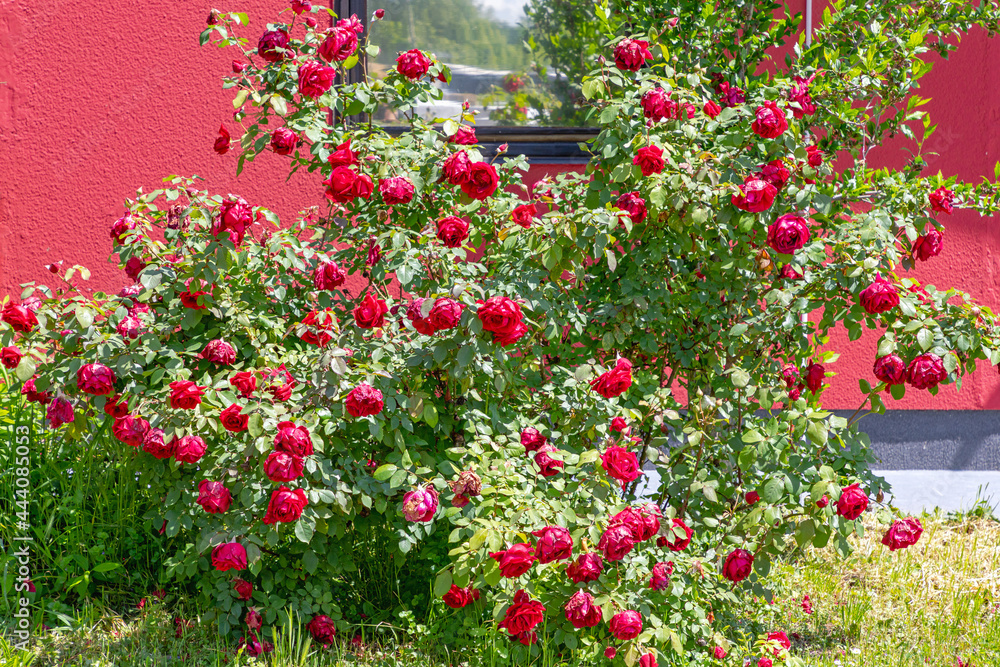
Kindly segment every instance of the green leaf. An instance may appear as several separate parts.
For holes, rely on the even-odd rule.
[[[304,543],[309,543],[313,537],[314,531],[314,524],[305,522],[307,521],[301,518],[295,525],[295,535],[298,540]]]
[[[373,474],[374,479],[380,482],[384,482],[387,480],[396,472],[397,468],[394,464],[383,464]]]
[[[249,95],[249,90],[243,89],[238,92],[233,101],[233,105],[234,109],[239,109],[246,101]]]
[[[933,346],[934,336],[930,330],[924,328],[917,332],[917,341],[920,347],[925,352]]]
[[[777,478],[770,478],[764,485],[762,494],[762,498],[767,502],[772,504],[778,502],[784,494],[784,481]]]
[[[432,428],[438,424],[439,417],[437,409],[435,405],[430,403],[424,405],[423,420]]]
[[[738,388],[746,387],[750,380],[750,376],[748,372],[741,368],[736,367],[732,372],[730,377],[733,385]]]
[[[437,597],[443,597],[450,589],[453,582],[453,578],[451,570],[446,570],[438,574],[434,582],[433,589],[434,595]]]
[[[94,313],[88,308],[82,305],[78,305],[75,310],[75,316],[80,326],[84,329],[90,328],[94,320]]]
[[[248,423],[248,431],[251,437],[257,438],[263,434],[263,419],[260,413],[254,413],[249,416]]]
[[[36,362],[32,357],[25,355],[20,360],[15,370],[16,377],[23,382],[27,381],[33,376],[36,371]]]
[[[93,573],[94,572],[102,573],[117,569],[122,567],[121,563],[111,562],[107,562],[96,565],[93,569]]]

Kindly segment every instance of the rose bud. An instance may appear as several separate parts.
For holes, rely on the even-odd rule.
[[[223,427],[228,431],[236,433],[247,431],[249,416],[242,414],[242,407],[237,404],[233,404],[220,412],[220,420]]]
[[[351,391],[345,399],[345,407],[348,413],[353,417],[361,417],[379,414],[382,410],[384,405],[382,392],[367,383],[362,383]]]
[[[784,111],[779,108],[775,102],[770,100],[765,102],[763,106],[757,107],[755,114],[756,118],[751,125],[752,131],[758,136],[765,139],[772,139],[778,137],[788,129],[788,125]]]
[[[225,129],[224,125],[220,125],[218,136],[215,140],[213,145],[213,149],[217,154],[222,155],[229,151],[231,143],[231,134]]]
[[[194,381],[179,380],[170,383],[171,393],[169,399],[170,407],[174,409],[194,409],[201,403],[201,399],[207,387],[197,385]]]
[[[746,503],[751,506],[757,503],[761,499],[758,493],[754,491],[746,493],[744,498]]]
[[[811,392],[815,393],[819,391],[823,385],[823,380],[825,377],[825,368],[823,365],[810,362],[804,373],[805,383]]]
[[[438,493],[433,487],[425,486],[406,493],[403,499],[402,512],[406,520],[412,522],[431,522],[438,508]]]
[[[625,641],[636,638],[641,633],[642,627],[642,618],[639,612],[631,610],[625,610],[614,615],[609,623],[609,628],[612,635],[618,640]]]
[[[825,494],[816,502],[816,506],[821,509],[827,507],[829,503],[829,499]]]
[[[577,590],[567,602],[564,608],[566,619],[577,629],[597,626],[602,620],[602,611],[600,606],[595,604],[593,596],[585,590]]]
[[[239,578],[235,578],[233,581],[233,587],[237,595],[240,600],[247,601],[251,599],[253,594],[253,585],[251,583]]]
[[[953,205],[955,195],[953,191],[942,186],[929,194],[929,200],[933,211],[949,214],[953,213]]]
[[[639,659],[638,663],[639,667],[658,667],[658,663],[654,653],[650,652],[642,655]]]
[[[784,254],[792,254],[805,245],[810,239],[810,231],[807,221],[802,217],[790,214],[779,216],[768,228],[767,243],[776,252]]]
[[[564,462],[551,456],[549,452],[555,452],[560,451],[556,447],[550,444],[543,445],[535,452],[534,459],[535,464],[540,468],[540,474],[544,477],[548,477],[556,475],[564,466]]]
[[[385,10],[380,8],[381,9],[376,9],[374,13],[375,18],[379,20],[383,19],[385,15]]]
[[[713,651],[713,655],[715,659],[721,660],[727,657],[727,652],[720,646],[715,646]]]
[[[212,514],[225,513],[230,507],[232,500],[231,492],[220,482],[214,482],[206,480],[202,480],[199,484],[199,494],[196,503],[202,506],[205,511]]]
[[[329,645],[333,643],[337,632],[333,620],[324,615],[316,615],[306,626],[306,628],[316,642],[322,645]]]
[[[509,578],[515,578],[530,570],[536,559],[533,546],[522,543],[517,543],[506,550],[491,553],[488,555],[497,562],[502,576]]]
[[[513,637],[518,637],[521,643],[530,645],[538,640],[530,630],[543,621],[545,608],[540,602],[530,599],[529,595],[523,590],[519,590],[515,594],[513,601],[508,607],[504,618],[496,626],[505,629]]]
[[[306,25],[310,28],[315,28],[317,24],[317,19],[313,16],[307,16],[304,20]],[[265,643],[265,652],[269,652],[266,648],[267,643]]]
[[[738,209],[754,213],[765,211],[771,207],[777,194],[777,190],[774,185],[756,176],[750,176],[739,189],[739,194],[731,196],[731,203]]]
[[[615,204],[618,209],[628,214],[629,217],[634,225],[642,222],[647,216],[646,202],[639,194],[639,192],[633,191],[620,195]]]
[[[566,575],[575,583],[583,583],[591,581],[596,581],[599,577],[603,570],[603,559],[601,555],[597,553],[586,553],[580,555],[573,563],[566,568]]]
[[[936,229],[932,229],[925,234],[919,237],[913,242],[912,251],[913,257],[922,261],[926,261],[932,257],[936,257],[941,253],[943,246],[943,234]]]
[[[907,548],[917,543],[921,535],[923,530],[921,522],[917,518],[896,519],[881,540],[882,544],[889,547],[891,551]]]
[[[873,367],[873,372],[876,378],[890,386],[904,384],[906,380],[906,363],[897,354],[891,354],[880,357],[876,360]]]
[[[0,362],[6,369],[15,369],[18,365],[23,355],[18,347],[14,346],[10,346],[0,349]]]
[[[268,456],[264,464],[264,472],[269,479],[274,482],[291,482],[303,475],[303,458],[283,452],[272,451]]]
[[[658,562],[652,568],[649,588],[657,591],[665,589],[669,584],[670,576],[673,572],[674,568],[673,562]]]
[[[75,418],[75,413],[72,404],[67,400],[61,397],[58,397],[48,405],[46,415],[49,422],[49,427],[53,429],[57,428],[67,423],[73,422]]]
[[[859,303],[868,314],[881,314],[899,305],[899,297],[894,285],[877,274],[875,281],[859,293]]]
[[[627,358],[619,357],[615,367],[590,381],[591,389],[605,398],[610,399],[623,394],[632,385],[632,376],[631,372],[632,364]]]
[[[77,387],[83,392],[94,396],[109,395],[114,393],[114,384],[116,381],[115,373],[110,368],[99,363],[93,363],[82,366],[77,373]]]
[[[230,365],[236,360],[236,350],[228,343],[220,339],[214,339],[207,344],[198,357],[208,361],[217,365]]]
[[[112,427],[112,432],[115,438],[127,445],[138,448],[142,443],[150,428],[149,423],[140,417],[129,415],[116,420]]]
[[[397,71],[404,76],[412,80],[416,80],[426,74],[433,62],[428,58],[419,49],[412,49],[397,56]]]
[[[703,111],[709,118],[714,119],[721,113],[721,108],[719,104],[712,100],[707,100],[703,107]]]
[[[478,162],[470,164],[468,177],[460,186],[463,193],[473,199],[483,201],[493,194],[496,190],[499,183],[499,179],[495,168],[490,164],[483,162]]]
[[[856,483],[843,489],[837,503],[837,514],[849,520],[856,520],[867,509],[869,502],[867,494],[860,489],[860,485]]]
[[[180,462],[191,463],[197,463],[205,454],[207,447],[205,442],[201,437],[193,435],[186,435],[178,439],[176,437],[171,441],[175,459]]]
[[[629,71],[638,71],[643,65],[647,59],[654,58],[648,48],[649,45],[647,41],[630,39],[626,38],[617,44],[614,50],[614,56],[616,67],[622,70]]]
[[[285,50],[288,50],[289,38],[288,33],[283,30],[269,30],[264,33],[259,40],[257,50],[258,55],[264,60],[271,63],[278,62],[286,57]]]
[[[907,369],[907,382],[917,389],[929,389],[935,387],[947,378],[947,372],[940,357],[930,352],[919,356],[912,360]]]
[[[573,540],[567,529],[556,526],[548,526],[531,533],[539,539],[535,547],[535,551],[539,563],[543,564],[559,560],[570,559],[572,555]]]
[[[604,651],[604,655],[608,660],[612,660],[616,657],[617,653],[617,649],[613,646],[607,646]]]
[[[672,524],[672,528],[666,537],[668,538],[664,546],[671,551],[683,551],[689,546],[692,540],[693,532],[680,518],[674,518]],[[678,532],[683,533],[678,536]]]
[[[472,596],[467,588],[459,588],[453,583],[448,591],[443,595],[442,599],[448,607],[456,609],[462,608],[472,603]]]
[[[212,550],[212,564],[215,569],[222,572],[230,570],[243,570],[247,568],[247,554],[245,548],[237,542],[231,542],[218,545]]]
[[[248,69],[249,65],[246,63],[242,63],[236,60],[232,60],[232,72],[235,74],[239,74],[244,72]]]
[[[262,521],[266,526],[278,522],[290,523],[297,521],[308,504],[305,491],[301,489],[291,490],[284,486],[280,486],[277,490],[273,490],[266,513]]]
[[[608,527],[602,535],[597,546],[603,553],[605,559],[613,562],[622,560],[632,549],[635,545],[635,540],[633,536],[633,532],[627,525],[617,524]]]
[[[754,557],[751,553],[743,549],[736,549],[727,556],[724,563],[722,571],[723,576],[728,580],[737,583],[747,578],[752,573]]]

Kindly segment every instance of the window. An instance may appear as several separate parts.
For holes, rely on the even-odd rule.
[[[357,15],[366,17],[369,40],[380,48],[380,55],[367,63],[369,76],[377,77],[394,67],[397,53],[415,47],[432,53],[451,69],[451,82],[440,84],[444,98],[417,110],[426,118],[457,116],[466,100],[477,114],[476,127],[478,139],[489,149],[491,144],[508,143],[512,152],[558,162],[585,162],[587,156],[577,145],[594,137],[595,130],[587,126],[586,109],[573,101],[581,98],[568,77],[553,68],[552,49],[544,49],[535,38],[537,31],[531,27],[550,20],[551,4],[559,5],[558,0],[352,0],[334,0],[334,10],[341,16]],[[385,126],[403,125],[389,112],[377,119]],[[374,9],[385,9],[383,20],[370,21]],[[579,51],[571,57],[583,62]]]

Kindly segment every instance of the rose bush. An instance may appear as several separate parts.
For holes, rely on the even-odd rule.
[[[600,654],[651,665],[753,652],[734,631],[740,605],[766,594],[771,560],[797,545],[850,549],[847,539],[870,504],[891,523],[857,415],[884,410],[884,396],[956,382],[982,359],[1000,363],[1000,339],[992,311],[953,291],[922,290],[899,269],[943,253],[933,212],[962,207],[996,211],[996,188],[920,176],[921,157],[899,172],[868,168],[866,151],[922,114],[914,110],[885,120],[884,108],[913,94],[861,70],[862,54],[830,59],[827,48],[797,48],[788,73],[747,74],[746,59],[766,41],[781,42],[792,24],[767,13],[737,59],[720,70],[718,38],[746,16],[687,1],[689,31],[625,35],[604,15],[605,48],[580,90],[601,126],[586,173],[554,177],[527,191],[524,159],[483,154],[469,138],[469,113],[434,126],[410,113],[411,127],[399,137],[351,120],[390,105],[402,115],[442,92],[432,83],[451,74],[434,55],[411,49],[384,78],[347,84],[345,73],[373,50],[351,18],[323,31],[293,19],[250,39],[238,38],[246,16],[220,12],[202,39],[241,50],[241,67],[225,78],[242,121],[238,169],[255,159],[280,159],[323,176],[322,205],[283,225],[263,202],[207,193],[194,179],[170,176],[164,188],[137,194],[112,232],[116,261],[133,281],[115,295],[87,295],[68,271],[61,291],[31,286],[0,313],[4,364],[14,365],[28,399],[47,404],[50,425],[78,438],[92,418],[108,420],[114,436],[144,462],[143,483],[163,494],[149,527],[179,539],[169,576],[195,582],[223,633],[246,633],[248,646],[293,608],[319,643],[330,644],[351,625],[330,587],[358,567],[355,546],[376,533],[391,536],[394,564],[435,537],[448,540],[450,561],[428,576],[443,605],[491,617],[517,650],[536,654],[542,640],[599,660]],[[863,407],[849,420],[821,409],[822,388],[837,354],[825,346],[837,325],[857,339],[864,327],[883,329]],[[951,30],[997,25],[997,10],[986,3],[925,18],[881,22],[907,50],[879,64],[914,85],[922,71],[920,56]],[[855,22],[836,13],[816,35],[817,43],[850,42]],[[920,539],[919,521],[894,522],[884,541],[894,551]],[[856,102],[873,96],[882,106],[870,124],[858,123]],[[840,174],[814,155],[819,151],[854,161]],[[898,3],[858,11],[867,26]]]

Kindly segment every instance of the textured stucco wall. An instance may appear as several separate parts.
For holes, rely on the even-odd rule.
[[[220,77],[230,71],[231,51],[196,45],[211,3],[183,0],[94,2],[0,0],[0,257],[0,294],[19,292],[18,284],[31,280],[52,282],[43,265],[60,260],[92,268],[94,288],[117,289],[125,278],[105,261],[111,248],[107,228],[122,212],[122,200],[141,186],[154,189],[165,174],[199,174],[210,191],[239,193],[253,203],[266,203],[286,219],[321,196],[318,177],[301,172],[286,183],[283,158],[267,154],[235,178],[236,155],[217,156],[210,148],[221,122],[233,129],[231,93],[220,88]],[[925,80],[921,94],[936,98],[926,107],[940,127],[926,148],[942,155],[931,160],[930,169],[972,180],[991,175],[1000,154],[1000,93],[990,81],[1000,62],[1000,43],[977,30],[947,62],[939,62]],[[998,305],[1000,232],[994,222],[965,212],[948,217],[944,255],[921,266],[916,277],[939,286],[956,285],[990,306]],[[829,369],[838,372],[824,402],[831,408],[855,408],[860,401],[857,377],[869,377],[877,334],[871,332],[857,342],[834,341],[844,356]],[[995,370],[985,369],[966,380],[961,394],[946,386],[934,401],[923,392],[889,404],[894,408],[1000,409],[1000,381]],[[252,24],[244,34],[254,40],[285,3],[281,0],[240,0],[226,7],[249,12]],[[876,158],[886,164],[900,164],[905,158],[899,141],[880,151]],[[535,166],[528,180],[560,167]],[[792,8],[801,11],[805,0],[795,0]]]

